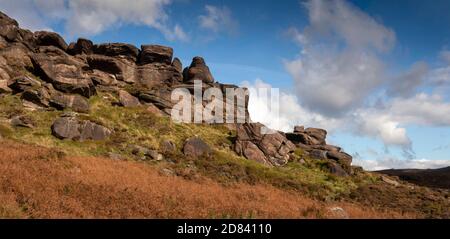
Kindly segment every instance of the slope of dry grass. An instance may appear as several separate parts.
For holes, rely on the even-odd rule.
[[[115,161],[108,159],[92,157],[65,157],[60,153],[40,147],[16,143],[11,141],[0,140],[0,218],[149,218],[331,218],[336,216],[327,209],[336,206],[342,207],[352,218],[380,218],[413,217],[415,215],[404,215],[394,212],[383,212],[349,203],[329,204],[312,200],[294,192],[286,191],[262,184],[252,185],[237,183],[228,187],[205,178],[199,178],[193,181],[173,176],[165,176],[158,170],[146,164],[127,161]]]

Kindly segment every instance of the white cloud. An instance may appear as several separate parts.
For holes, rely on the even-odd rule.
[[[286,69],[291,74],[295,81],[298,94],[305,106],[312,110],[331,116],[343,114],[363,104],[367,96],[385,82],[384,65],[378,55],[391,49],[395,42],[395,33],[390,29],[384,26],[362,11],[345,1],[333,0],[310,0],[303,4],[309,12],[309,24],[302,32],[292,27],[288,32],[295,42],[299,43],[302,49],[298,58],[294,60],[285,62]]]
[[[249,111],[252,121],[257,122],[261,122],[270,128],[287,132],[292,132],[294,126],[299,125],[303,125],[307,127],[321,127],[331,131],[339,127],[342,121],[326,117],[320,114],[310,111],[299,104],[297,97],[293,94],[288,93],[283,91],[279,91],[279,102],[275,102],[276,104],[272,105],[268,104],[267,99],[270,95],[265,96],[262,94],[254,94],[258,93],[258,89],[274,89],[271,85],[259,79],[257,79],[253,82],[246,81],[241,83],[242,86],[250,89]]]
[[[411,141],[408,137],[406,133],[406,129],[399,126],[400,123],[392,119],[391,115],[387,114],[383,114],[377,111],[378,110],[369,109],[367,110],[360,110],[355,113],[353,118],[355,121],[355,128],[349,130],[354,130],[355,133],[365,136],[370,136],[381,139],[386,146],[393,145],[402,147],[410,150],[411,145]]]
[[[218,6],[206,5],[205,7],[206,15],[200,15],[199,18],[200,27],[204,29],[212,31],[216,33],[221,32],[236,33],[238,26],[238,22],[234,18],[231,11],[228,7],[224,6],[220,7]]]
[[[417,88],[425,83],[426,77],[429,71],[428,66],[425,62],[417,62],[406,72],[395,78],[391,80],[390,85],[387,91],[388,95],[393,96],[408,97],[412,95],[416,92]]]
[[[128,24],[141,25],[150,27],[160,31],[170,40],[188,40],[186,34],[179,25],[171,26],[169,23],[169,18],[164,8],[171,4],[172,0],[135,0],[131,1],[113,0],[72,0],[68,1],[62,0],[17,0],[13,1],[5,0],[0,0],[0,7],[13,17],[17,18],[22,25],[33,30],[46,29],[55,21],[62,21],[65,27],[65,34],[72,36],[88,36],[98,34],[106,30]]]
[[[446,167],[450,166],[450,160],[439,160],[417,159],[405,160],[392,158],[388,158],[373,160],[366,160],[356,157],[355,157],[352,164],[363,167],[366,170],[375,171],[379,170],[392,169],[434,169]]]
[[[450,64],[450,51],[448,50],[444,50],[440,52],[440,58],[445,61],[445,62]]]

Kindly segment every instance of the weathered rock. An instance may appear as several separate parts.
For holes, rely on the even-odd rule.
[[[29,89],[35,89],[41,87],[42,87],[42,82],[29,76],[20,76],[11,80],[11,81],[8,85],[8,87],[12,89],[16,93],[25,91]]]
[[[108,138],[112,132],[107,128],[105,127],[87,120],[80,120],[75,117],[61,117],[56,120],[53,124],[51,128],[54,136],[60,139],[66,139],[82,141],[89,140],[104,140]]]
[[[327,131],[322,129],[314,128],[307,128],[305,131],[305,133],[309,135],[311,137],[315,139],[320,143],[317,144],[324,145],[326,144],[325,140],[327,135]]]
[[[71,43],[67,49],[67,53],[71,55],[89,54],[93,54],[94,48],[94,46],[93,42],[87,39],[81,38],[79,38],[76,43]]]
[[[179,71],[177,72],[182,73],[183,70],[181,61],[180,60],[180,59],[175,57],[172,63],[172,65],[176,71]]]
[[[156,89],[148,91],[143,92],[139,95],[139,99],[140,99],[145,102],[150,103],[151,103],[160,109],[171,109],[173,105],[173,104],[170,97],[171,97],[171,92],[169,89],[165,89],[161,88],[162,89]]]
[[[8,86],[8,81],[6,80],[1,80],[0,78],[0,94],[11,93],[12,91]]]
[[[265,155],[253,142],[249,141],[239,141],[238,143],[237,141],[235,148],[236,152],[237,152],[246,158],[266,165],[271,167],[271,163],[270,163]]]
[[[191,157],[197,158],[202,156],[206,156],[208,157],[212,155],[212,151],[211,149],[201,138],[197,137],[193,137],[186,140],[183,147],[183,151],[184,155]]]
[[[0,26],[10,25],[19,26],[18,22],[15,20],[11,18],[2,12],[0,10]]]
[[[152,64],[148,64],[139,66],[136,68],[135,75],[137,83],[143,88],[147,89],[164,87],[171,86],[178,83],[181,83],[182,79],[181,73],[176,70],[173,66],[159,63],[154,63]]]
[[[314,149],[309,152],[309,156],[314,159],[327,159],[327,151],[319,150]]]
[[[327,158],[334,160],[342,164],[347,165],[351,165],[352,161],[352,156],[344,152],[328,151],[327,154]]]
[[[139,53],[139,49],[132,45],[123,43],[105,43],[107,44],[94,45],[94,53],[96,54],[108,56],[125,58],[129,59],[135,63]]]
[[[327,133],[325,130],[321,129],[313,128],[309,128],[305,130],[304,129],[303,127],[297,127],[294,129],[294,133],[286,133],[286,137],[295,144],[314,145],[326,145],[326,141],[325,141]]]
[[[199,80],[205,83],[212,83],[215,81],[210,71],[203,58],[201,57],[194,57],[192,62],[189,68],[186,69],[183,74],[183,81],[185,82],[192,83],[196,80]]]
[[[40,46],[54,46],[66,51],[68,46],[67,44],[61,36],[56,33],[52,32],[43,31],[39,31],[34,33],[35,38],[36,40],[36,44]]]
[[[287,133],[285,134],[288,139],[295,144],[312,145],[318,145],[319,143],[319,142],[305,133],[301,133],[297,132],[298,133]]]
[[[339,207],[332,207],[328,209],[330,216],[331,219],[348,219],[350,218],[348,214],[343,208]]]
[[[381,178],[382,181],[386,183],[395,187],[401,186],[400,185],[400,183],[395,180],[392,179],[386,176],[382,175]]]
[[[164,156],[156,151],[157,150],[149,150],[147,154],[145,155],[148,159],[156,161],[160,161],[164,159]]]
[[[160,161],[164,159],[164,156],[157,151],[153,149],[151,149],[141,146],[137,145],[133,145],[131,151],[132,154],[138,157],[139,160],[149,160]]]
[[[32,103],[40,107],[42,107],[46,108],[50,106],[49,104],[51,96],[47,89],[44,87],[40,87],[42,88],[34,89],[28,89],[22,93],[21,99],[24,101],[27,101]]]
[[[18,32],[19,28],[17,26],[13,25],[5,25],[0,27],[0,36],[4,38],[6,40],[10,42],[16,40],[19,34]]]
[[[54,88],[65,93],[79,94],[88,98],[96,93],[95,87],[92,81],[81,69],[88,67],[83,62],[69,55],[54,47],[40,47],[40,53],[34,55],[32,59],[35,66],[41,78],[53,84]]]
[[[122,106],[127,107],[136,107],[141,105],[138,99],[126,91],[122,90],[119,90],[119,101]]]
[[[163,140],[165,141],[161,142],[160,147],[161,152],[166,153],[166,154],[175,152],[177,149],[175,143],[171,142],[173,141],[167,140]]]
[[[162,116],[164,115],[162,111],[157,107],[153,104],[151,103],[147,103],[146,106],[147,106],[147,110],[148,112],[157,116]]]
[[[294,129],[294,133],[304,133],[305,129],[304,126],[295,126]]]
[[[79,95],[70,95],[57,92],[56,92],[51,96],[50,101],[50,106],[54,107],[59,110],[63,110],[69,108],[77,112],[82,113],[88,113],[90,108],[89,104],[86,98],[83,97]]]
[[[0,71],[4,80],[6,75],[8,80],[16,77],[21,76],[27,71],[33,72],[34,68],[30,56],[30,51],[24,46],[20,44],[13,44],[4,49],[0,51]]]
[[[95,69],[94,69],[90,71],[89,70],[88,74],[90,78],[96,87],[97,89],[101,87],[102,86],[110,87],[118,85],[118,81],[116,80],[116,76],[112,74]]]
[[[91,69],[95,69],[114,75],[115,79],[126,82],[130,83],[134,83],[134,74],[135,70],[134,68],[134,64],[128,60],[124,59],[118,59],[111,57],[99,55],[89,55],[86,59]]]
[[[173,53],[173,49],[169,47],[157,45],[142,45],[141,47],[141,51],[139,59],[139,63],[141,64],[158,63],[162,63],[170,65],[172,61]]]
[[[0,12],[0,36],[5,38],[8,41],[13,41],[17,38],[18,32],[18,25],[17,21]]]
[[[328,165],[327,164],[330,173],[337,176],[344,177],[349,175],[347,171],[342,168],[338,163],[333,162],[329,162]]]
[[[33,120],[28,116],[22,115],[24,116],[16,116],[11,119],[11,125],[14,127],[34,128],[35,124]]]
[[[240,155],[245,156],[249,159],[261,162],[265,162],[269,165],[278,166],[286,164],[290,158],[292,152],[295,150],[295,146],[283,135],[278,132],[273,132],[269,134],[264,134],[265,126],[259,123],[247,123],[237,126],[237,135],[235,147],[236,152]],[[264,159],[262,156],[257,149],[264,154]]]

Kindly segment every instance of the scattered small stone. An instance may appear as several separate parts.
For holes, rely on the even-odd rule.
[[[16,116],[11,119],[11,125],[14,127],[34,128],[35,126],[35,124],[32,119],[28,116]]]
[[[382,177],[381,175],[381,180],[386,183],[396,187],[400,186],[400,183],[383,175]]]
[[[337,219],[349,219],[349,215],[348,214],[343,208],[339,207],[332,207],[328,209],[330,210],[329,211],[332,217],[332,218]]]

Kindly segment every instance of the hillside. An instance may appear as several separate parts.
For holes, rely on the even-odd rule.
[[[450,166],[445,168],[435,169],[412,169],[394,170],[396,169],[377,171],[387,175],[396,176],[403,180],[419,185],[438,188],[450,189]]]
[[[249,217],[254,218],[286,217],[329,218],[367,217],[450,218],[449,191],[416,186],[393,178],[365,171],[352,165],[352,157],[337,146],[326,144],[327,130],[297,126],[291,133],[277,132],[262,134],[263,125],[248,119],[248,96],[243,97],[245,103],[236,109],[244,111],[245,121],[236,123],[174,122],[170,116],[175,105],[170,94],[177,89],[185,89],[189,96],[195,95],[195,81],[202,82],[201,93],[213,88],[223,93],[229,90],[246,90],[236,86],[216,82],[203,57],[194,57],[191,64],[184,69],[170,47],[146,44],[140,48],[125,43],[109,43],[95,44],[86,38],[67,44],[61,36],[52,32],[33,32],[20,28],[16,21],[0,13],[0,180],[0,217],[49,218],[69,217],[158,218],[198,217],[207,218]],[[225,97],[218,105],[236,105]],[[202,100],[202,106],[210,103]]]

